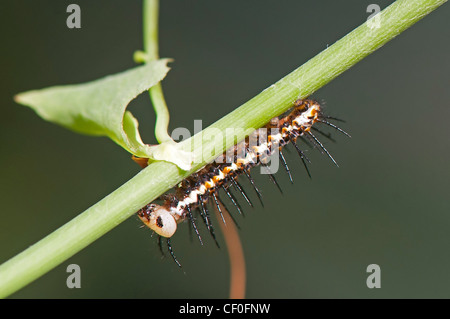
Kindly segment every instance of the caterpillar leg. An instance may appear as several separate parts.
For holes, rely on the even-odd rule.
[[[218,196],[216,193],[212,193],[213,199],[216,205],[216,207],[221,217],[224,224],[225,226],[226,224],[226,222],[222,212],[221,205],[224,209],[226,214],[227,212],[231,219],[238,229],[240,228],[238,224],[234,218],[230,213],[228,209]]]
[[[209,212],[203,201],[203,199],[200,195],[199,197],[199,209],[200,213],[203,218],[208,229],[218,248],[220,248],[220,246],[217,240],[215,235],[213,226],[210,219]]]
[[[280,149],[279,154],[279,156],[282,163],[285,169],[286,173],[287,173],[291,183],[293,183],[293,179],[291,173],[284,156],[281,151]]]
[[[241,208],[239,204],[233,195],[227,188],[228,187],[224,186],[222,188],[228,197],[236,208],[239,213],[239,214],[243,215],[242,209]]]
[[[281,194],[283,194],[283,192],[281,188],[273,174],[271,174],[269,169],[266,164],[265,164],[261,162],[261,166],[266,169],[267,173],[266,175],[268,175],[269,179],[273,182],[276,187],[277,185],[277,187]]]
[[[264,204],[262,200],[262,195],[259,190],[256,186],[255,182],[250,173],[248,169],[243,169],[244,173],[250,182],[254,189],[259,199],[262,206],[264,207]]]
[[[200,235],[197,227],[191,210],[189,206],[187,206],[186,209],[188,213],[188,217],[198,238],[201,244],[202,246],[203,244],[203,243],[202,239]]]
[[[170,243],[170,238],[167,238],[167,244],[168,250],[173,259],[177,265],[181,268],[182,268],[181,264],[180,263],[177,259],[173,251],[173,249]]]
[[[291,143],[295,148],[297,152],[301,159],[307,173],[310,179],[312,178],[308,167],[306,162],[310,163],[310,161],[306,156],[302,150],[301,150],[296,142],[297,140],[297,138],[289,137],[289,139]]]
[[[251,201],[245,192],[242,187],[238,182],[235,177],[231,176],[230,179],[236,189],[238,190],[249,205],[249,206],[253,207],[253,205]]]

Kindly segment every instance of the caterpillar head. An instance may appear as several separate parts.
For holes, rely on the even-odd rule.
[[[175,218],[167,208],[163,206],[155,204],[150,204],[141,209],[138,213],[139,218],[141,219],[144,224],[154,231],[160,236],[168,238],[174,235],[177,229],[177,222]]]

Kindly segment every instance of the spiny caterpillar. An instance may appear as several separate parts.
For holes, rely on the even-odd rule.
[[[297,144],[299,139],[318,147],[337,165],[334,159],[319,140],[311,131],[314,130],[328,138],[331,137],[314,126],[318,123],[329,126],[348,136],[350,135],[328,120],[339,119],[324,115],[318,102],[311,99],[301,99],[296,101],[287,116],[274,118],[265,126],[255,131],[243,141],[235,145],[222,155],[220,160],[216,160],[205,166],[178,184],[175,188],[175,192],[164,195],[160,198],[164,201],[162,205],[151,203],[139,210],[137,214],[143,223],[159,235],[158,239],[161,246],[161,237],[167,238],[168,249],[175,262],[180,265],[173,252],[169,239],[176,233],[178,223],[189,220],[199,240],[203,243],[193,216],[193,210],[198,209],[201,217],[205,223],[208,230],[217,244],[207,207],[208,202],[213,201],[224,223],[225,222],[221,207],[227,208],[218,196],[221,189],[236,208],[238,212],[243,213],[240,206],[229,188],[232,186],[241,193],[246,202],[251,206],[254,206],[236,178],[241,175],[246,175],[262,204],[262,196],[250,174],[250,169],[260,164],[267,169],[267,174],[275,185],[280,188],[275,178],[268,168],[267,164],[272,155],[278,155],[291,181],[292,177],[284,157],[281,151],[284,146],[290,143],[294,146],[310,176],[307,166],[308,159]],[[257,140],[256,144],[251,142]]]

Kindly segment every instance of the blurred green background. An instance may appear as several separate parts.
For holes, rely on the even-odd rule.
[[[339,169],[316,150],[308,150],[312,180],[308,179],[295,151],[285,153],[295,180],[292,186],[282,170],[277,177],[285,193],[281,196],[266,177],[253,173],[265,198],[265,208],[259,206],[252,190],[248,191],[257,206],[238,219],[247,265],[247,298],[450,298],[450,138],[449,8],[448,3],[317,92],[314,97],[325,100],[328,114],[347,119],[342,127],[352,135],[351,140],[334,133],[337,143],[321,139],[340,165]],[[141,1],[2,1],[0,13],[2,44],[0,195],[0,262],[4,262],[73,218],[138,173],[139,169],[127,153],[108,139],[82,136],[42,120],[32,110],[13,103],[12,96],[23,91],[56,85],[84,82],[133,67],[132,52],[142,48]],[[193,130],[194,119],[202,119],[205,127],[231,111],[367,20],[367,4],[376,3],[383,9],[393,1],[293,1],[232,0],[228,1],[163,1],[160,10],[160,56],[175,58],[163,87],[171,113],[171,128],[184,127]],[[11,297],[16,298],[227,298],[229,288],[229,266],[226,248],[218,249],[205,233],[205,246],[190,238],[186,226],[171,241],[183,268],[182,272],[170,258],[162,259],[155,239],[136,217],[132,217],[79,253]],[[147,94],[143,94],[130,104],[130,109],[139,120],[143,141],[154,144],[153,129],[155,117]],[[68,29],[66,8],[72,2],[81,6],[82,29]],[[68,289],[66,267],[73,262],[81,266],[81,289]],[[370,263],[381,266],[381,289],[368,289],[366,268]]]

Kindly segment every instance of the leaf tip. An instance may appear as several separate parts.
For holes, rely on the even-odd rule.
[[[19,93],[13,96],[13,101],[18,104],[25,104],[25,101],[23,97],[24,95],[24,93]]]

